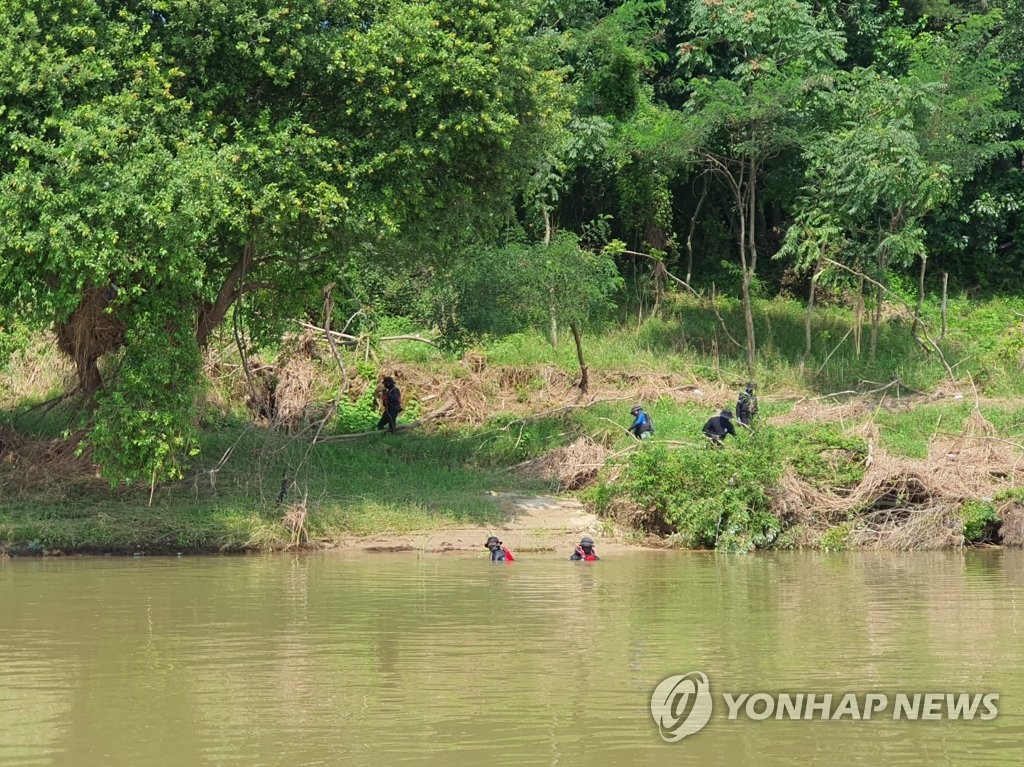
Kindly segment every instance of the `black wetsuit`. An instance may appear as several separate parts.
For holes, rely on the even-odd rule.
[[[717,445],[720,445],[727,434],[736,435],[735,428],[730,420],[724,416],[718,415],[711,418],[707,421],[703,428],[703,434]]]
[[[385,393],[384,397],[385,403],[385,410],[378,423],[376,429],[383,429],[386,425],[393,434],[396,428],[396,421],[398,414],[402,411],[400,390],[397,385],[392,385]]]
[[[653,433],[653,424],[650,417],[641,409],[635,416],[635,419],[629,430],[638,439],[643,439],[644,434]]]

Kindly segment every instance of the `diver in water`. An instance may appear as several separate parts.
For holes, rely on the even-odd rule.
[[[499,561],[510,562],[514,561],[514,557],[509,549],[495,536],[489,536],[484,546],[490,551],[490,561]]]
[[[578,561],[595,561],[600,559],[595,550],[592,538],[588,536],[584,536],[572,554],[569,560]]]

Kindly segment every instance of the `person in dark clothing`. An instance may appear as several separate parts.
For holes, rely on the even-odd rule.
[[[731,422],[732,416],[732,412],[727,409],[723,409],[720,414],[709,419],[705,424],[703,428],[703,434],[711,441],[714,446],[722,447],[724,438],[729,434],[736,436],[735,428]]]
[[[383,413],[376,427],[379,430],[387,426],[391,433],[395,433],[398,414],[403,410],[401,403],[401,394],[399,388],[392,377],[388,376],[383,379],[383,384],[384,390],[382,394],[382,398]]]
[[[736,415],[741,424],[747,427],[751,427],[751,423],[758,410],[758,402],[755,392],[755,383],[751,381],[746,384],[745,390],[739,395],[736,407]]]
[[[600,559],[596,553],[593,540],[588,536],[584,536],[572,554],[569,560],[578,561],[595,561]]]
[[[510,562],[514,561],[514,557],[509,549],[495,536],[489,536],[484,546],[490,551],[490,561],[499,561]]]
[[[637,439],[647,439],[653,434],[653,423],[649,415],[645,413],[641,406],[637,405],[632,408],[630,412],[634,416],[634,420],[629,430]]]

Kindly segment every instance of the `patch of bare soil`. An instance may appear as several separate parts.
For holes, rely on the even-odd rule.
[[[576,500],[547,496],[524,496],[506,493],[494,493],[506,514],[505,520],[496,527],[470,526],[403,534],[346,538],[325,544],[345,550],[373,553],[408,551],[433,553],[478,552],[482,557],[485,551],[484,544],[488,536],[495,535],[517,555],[524,553],[555,553],[569,556],[583,535],[592,536],[599,553],[624,550],[641,547],[624,543],[620,538],[606,534],[597,517]]]
[[[1024,506],[1014,500],[1003,504],[999,509],[999,513],[1002,524],[1000,532],[1004,545],[1018,547],[1024,546]]]

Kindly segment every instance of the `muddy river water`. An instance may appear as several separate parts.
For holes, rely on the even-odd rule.
[[[468,554],[311,554],[237,557],[12,559],[0,561],[0,766],[13,765],[681,765],[1018,765],[1024,763],[1024,555],[1011,551],[892,555],[792,553],[750,556],[638,551],[609,556],[597,563],[569,563],[566,552],[526,554],[507,567]],[[658,685],[668,677],[689,674],[680,684]]]

